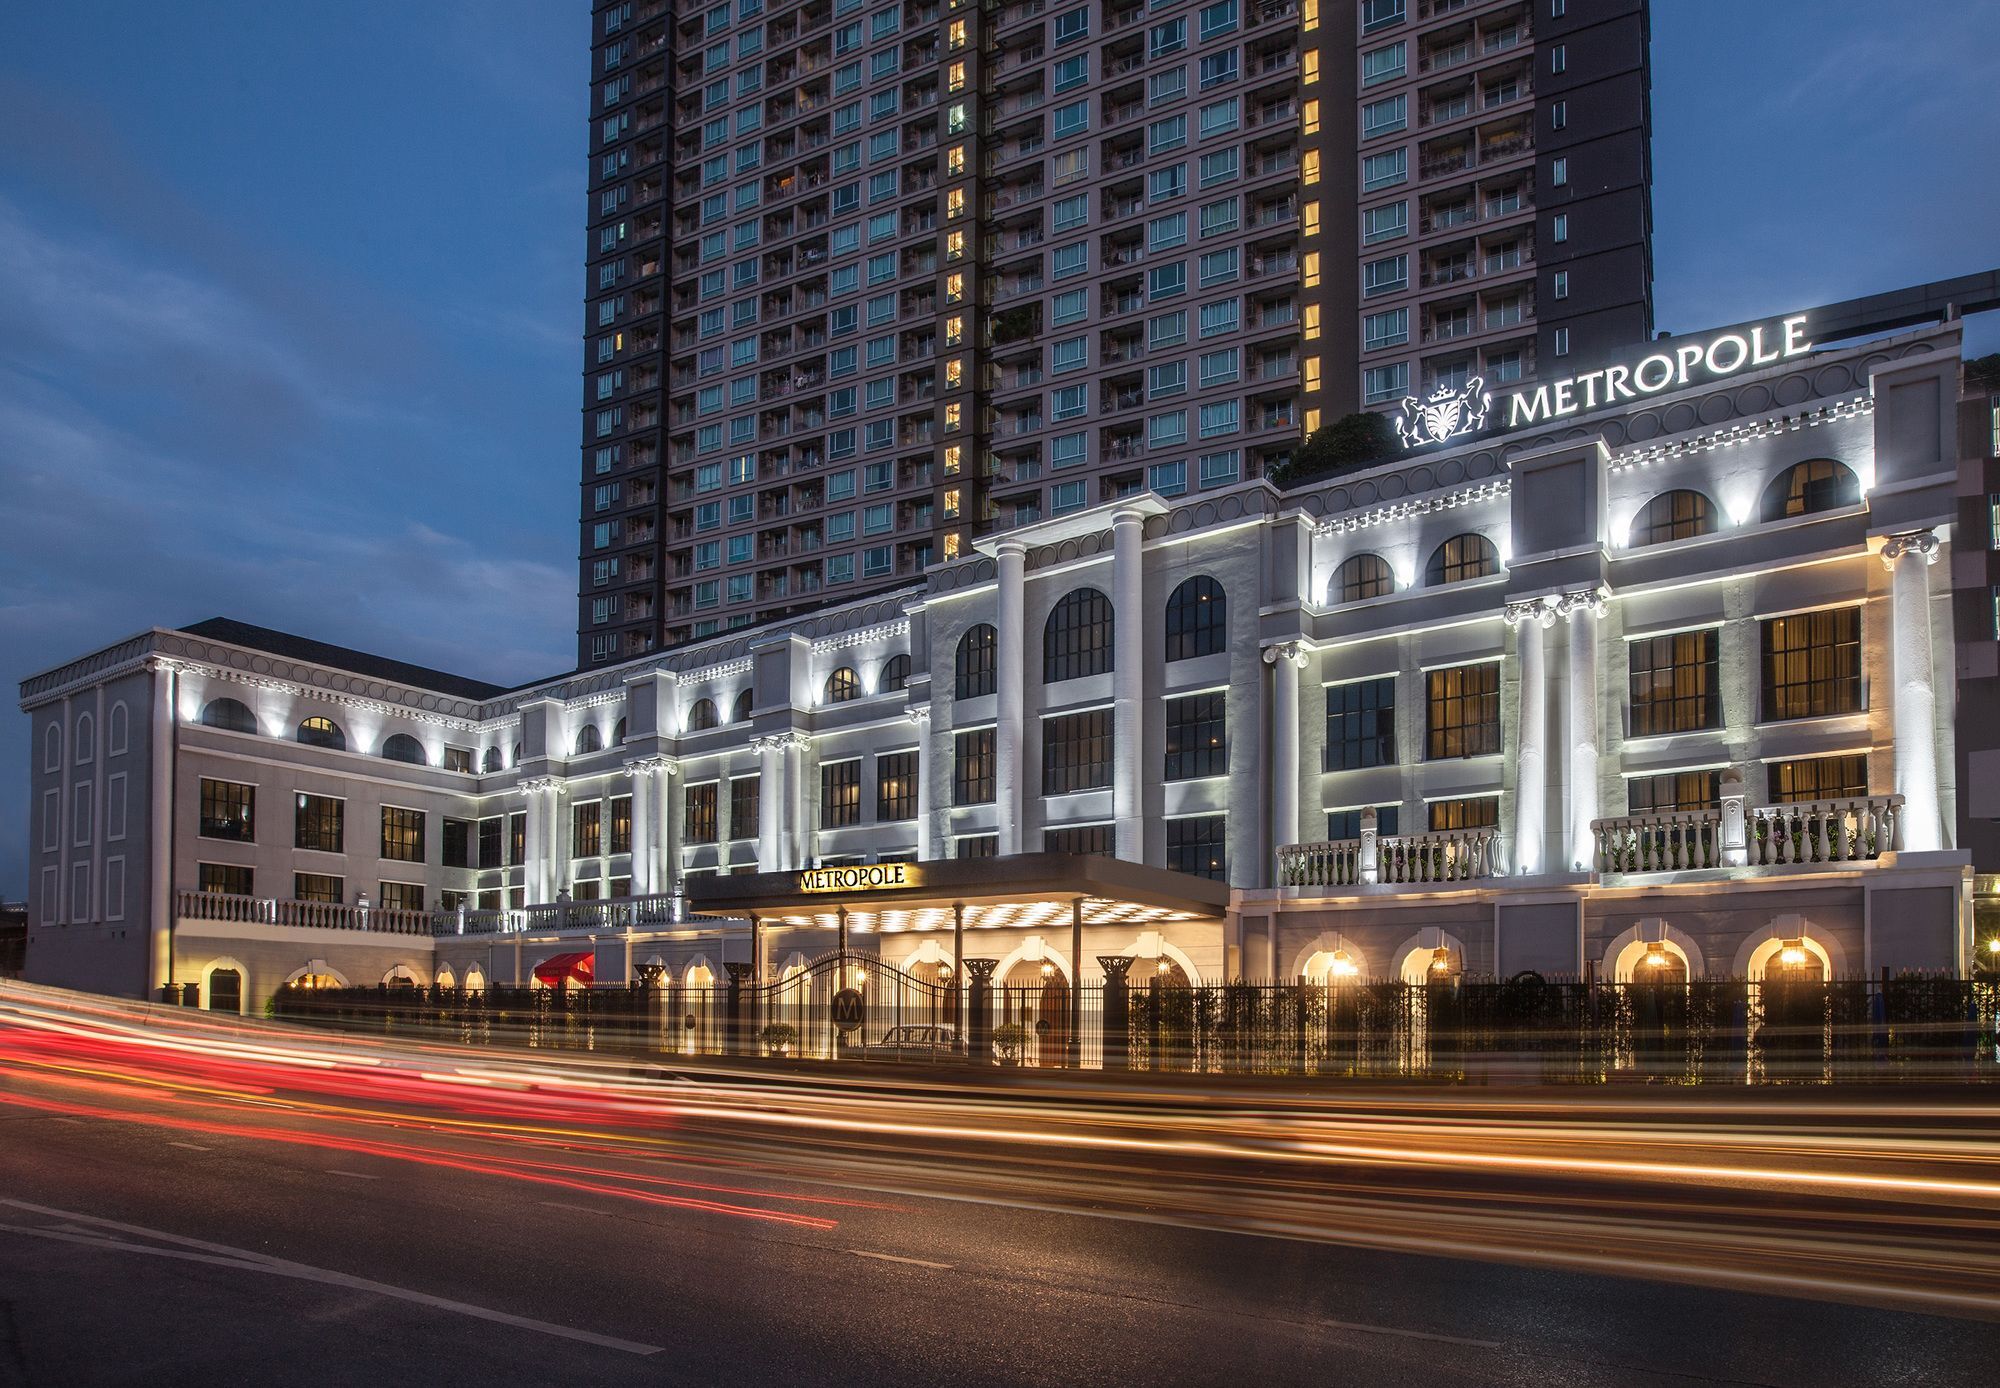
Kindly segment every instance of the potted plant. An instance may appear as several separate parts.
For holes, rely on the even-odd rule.
[[[783,1022],[772,1022],[763,1028],[760,1035],[763,1042],[769,1051],[782,1058],[787,1055],[789,1051],[797,1043],[798,1031],[792,1024]]]
[[[1004,1023],[993,1030],[993,1045],[1003,1064],[1011,1066],[1017,1065],[1029,1034],[1026,1027],[1017,1023]]]

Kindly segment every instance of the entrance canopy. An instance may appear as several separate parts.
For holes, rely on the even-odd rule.
[[[691,909],[705,914],[755,918],[764,925],[836,928],[843,910],[850,929],[882,932],[953,929],[956,910],[963,909],[965,927],[1051,929],[1070,924],[1075,903],[1082,902],[1084,924],[1149,928],[1168,923],[1221,920],[1230,898],[1227,885],[1191,875],[1103,857],[1044,853],[1007,857],[825,867],[788,872],[688,877],[684,889]]]
[[[533,969],[534,980],[552,988],[557,987],[567,980],[588,987],[594,980],[594,953],[589,951],[556,954],[544,960]]]

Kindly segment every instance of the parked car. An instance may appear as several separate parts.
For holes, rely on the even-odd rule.
[[[912,1024],[893,1027],[884,1034],[880,1040],[867,1046],[865,1055],[869,1058],[908,1060],[946,1059],[957,1053],[956,1029],[951,1025],[935,1024]]]

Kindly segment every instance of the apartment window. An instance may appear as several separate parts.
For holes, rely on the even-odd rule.
[[[1372,404],[1395,399],[1405,394],[1408,388],[1408,364],[1403,361],[1369,368],[1363,372],[1364,402]]]
[[[1204,90],[1234,79],[1239,73],[1238,49],[1233,47],[1224,52],[1203,57],[1199,65],[1199,89]]]
[[[1086,83],[1089,78],[1089,54],[1077,54],[1059,61],[1055,66],[1053,77],[1053,92],[1060,93]]]
[[[1053,607],[1046,622],[1044,636],[1044,683],[1052,683],[1109,672],[1113,669],[1113,611],[1109,599],[1094,587],[1072,590]]]
[[[1050,796],[1110,786],[1114,742],[1112,709],[1104,708],[1042,719],[1043,751],[1042,794]]]
[[[1204,204],[1200,209],[1200,235],[1206,237],[1235,230],[1239,224],[1239,199],[1232,196],[1212,203]]]
[[[1551,106],[1551,129],[1558,131],[1565,129],[1567,125],[1566,100],[1555,100]]]
[[[1364,85],[1370,85],[1404,76],[1407,66],[1405,41],[1398,41],[1391,44],[1364,52],[1362,56],[1362,75]]]
[[[1569,217],[1567,213],[1558,213],[1553,216],[1551,227],[1552,240],[1558,244],[1566,242],[1569,238]]]
[[[203,838],[249,843],[255,842],[254,828],[255,786],[202,777],[200,784],[200,821],[199,836]]]
[[[1186,23],[1184,18],[1178,18],[1151,27],[1148,36],[1148,59],[1155,59],[1183,50],[1186,45]]]
[[[860,760],[850,760],[822,765],[820,805],[822,826],[828,828],[843,827],[860,823]]]
[[[198,867],[198,887],[201,892],[237,896],[250,896],[254,894],[254,880],[251,868],[232,865],[200,863]]]
[[[1493,754],[1500,750],[1499,691],[1499,664],[1482,663],[1427,672],[1427,758],[1434,760]]]
[[[876,820],[883,822],[916,819],[918,794],[917,775],[917,755],[914,751],[879,755],[876,759],[877,795]]]
[[[1148,401],[1156,401],[1186,392],[1186,363],[1182,360],[1155,365],[1148,368]]]
[[[1408,203],[1404,199],[1364,210],[1362,218],[1364,245],[1404,236],[1408,230]]]
[[[1053,137],[1058,139],[1076,133],[1089,130],[1090,100],[1085,99],[1058,107],[1053,114]]]
[[[1408,308],[1400,307],[1391,310],[1365,315],[1363,319],[1363,350],[1375,350],[1391,346],[1408,344]]]
[[[1169,462],[1149,465],[1147,485],[1149,489],[1162,496],[1178,496],[1186,491],[1186,464],[1183,459]]]
[[[344,903],[344,879],[338,876],[309,873],[294,873],[294,899],[300,901],[336,905]]]
[[[753,775],[732,778],[729,782],[730,834],[734,840],[758,838],[760,814],[760,777]]]
[[[1432,833],[1498,827],[1498,796],[1475,796],[1433,801],[1427,805],[1428,828]]]
[[[1362,162],[1362,186],[1364,193],[1406,182],[1408,174],[1408,152],[1406,146],[1366,156]]]
[[[1715,770],[1685,772],[1671,772],[1650,776],[1632,777],[1627,780],[1628,813],[1635,815],[1697,812],[1715,809],[1719,804],[1719,775]]]
[[[1362,0],[1361,11],[1362,33],[1368,33],[1402,22],[1406,16],[1406,0]]]
[[[1374,296],[1386,293],[1399,292],[1408,286],[1408,257],[1406,253],[1363,262],[1363,296]]]
[[[572,856],[578,858],[599,856],[602,851],[601,803],[594,801],[573,806],[572,815]]]
[[[1233,298],[1202,305],[1199,311],[1198,326],[1199,337],[1205,338],[1236,331],[1240,318],[1238,301]]]
[[[956,733],[954,739],[953,782],[953,805],[960,806],[990,803],[995,799],[996,744],[994,727],[985,727]]]
[[[1835,756],[1774,762],[1767,765],[1768,797],[1771,803],[1792,804],[1821,800],[1853,799],[1868,796],[1867,756],[1863,752]]]
[[[1407,129],[1407,100],[1405,95],[1398,94],[1362,105],[1362,138],[1367,139]]]
[[[1569,271],[1565,270],[1554,271],[1553,280],[1553,295],[1556,300],[1566,300],[1569,295]]]
[[[1177,310],[1171,313],[1155,316],[1148,320],[1148,342],[1150,347],[1155,349],[1183,344],[1186,340],[1186,310]]]
[[[1391,676],[1326,687],[1324,771],[1335,771],[1396,764],[1397,758],[1395,743],[1395,678]]]
[[[1226,816],[1214,815],[1169,819],[1166,824],[1166,865],[1169,869],[1218,881],[1227,881]]]
[[[1640,639],[1628,643],[1631,737],[1642,737],[1720,727],[1721,722],[1717,631],[1709,629]]]
[[[1567,186],[1568,181],[1567,156],[1558,156],[1552,159],[1550,168],[1551,185],[1555,187]]]
[[[1086,224],[1088,220],[1089,198],[1086,193],[1058,200],[1053,209],[1053,227],[1058,232]]]
[[[1237,129],[1239,124],[1239,103],[1237,97],[1232,96],[1201,107],[1199,114],[1199,130],[1201,137],[1205,138]]]
[[[714,782],[686,786],[684,794],[684,837],[691,843],[715,843],[718,837],[718,785]]]
[[[1239,349],[1233,347],[1202,354],[1199,359],[1199,380],[1202,387],[1207,388],[1237,381],[1240,377],[1240,358]]]
[[[1088,411],[1088,384],[1079,384],[1058,388],[1051,395],[1051,419],[1061,421],[1081,416]]]
[[[1148,198],[1150,202],[1158,203],[1184,194],[1186,190],[1186,166],[1184,162],[1148,172]]]
[[[1166,741],[1163,779],[1171,781],[1226,775],[1228,770],[1226,693],[1217,691],[1166,700]]]
[[[1186,266],[1184,260],[1151,268],[1148,272],[1148,300],[1156,300],[1179,295],[1186,291]]]
[[[1562,357],[1569,355],[1570,345],[1569,329],[1565,327],[1559,327],[1554,330],[1553,338],[1555,356]]]
[[[1088,36],[1090,31],[1089,24],[1089,12],[1087,7],[1081,7],[1056,16],[1054,23],[1054,42],[1059,45],[1071,42]]]
[[[441,861],[443,866],[450,868],[469,868],[475,865],[471,860],[471,837],[473,825],[471,821],[451,818],[446,818],[442,821],[441,850]]]
[[[1566,72],[1567,65],[1566,44],[1557,44],[1552,47],[1550,55],[1550,70],[1552,75],[1559,75]]]
[[[383,805],[380,812],[380,857],[390,861],[420,863],[425,862],[425,816],[423,811]]]
[[[1860,608],[1844,607],[1769,619],[1760,622],[1763,662],[1762,718],[1767,721],[1829,716],[1858,712],[1862,709]]]

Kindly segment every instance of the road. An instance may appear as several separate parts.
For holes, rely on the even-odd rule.
[[[629,1062],[362,1040],[0,985],[0,1384],[232,1383],[279,1377],[288,1384],[926,1383],[1947,1384],[1991,1382],[2000,1347],[2000,1099],[1964,1093],[1298,1090],[1024,1076],[978,1093],[921,1069],[771,1081],[767,1071],[635,1072]]]

